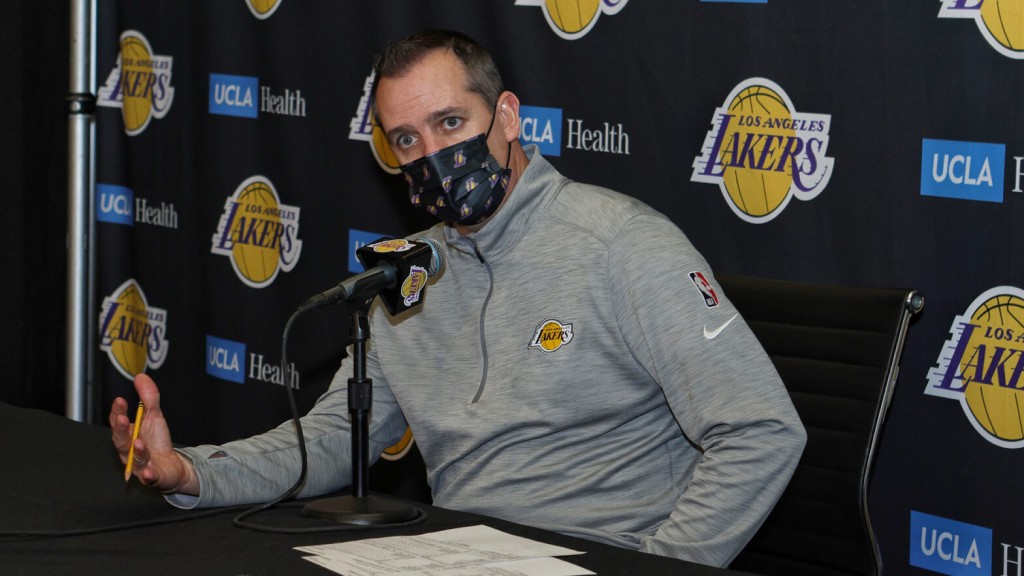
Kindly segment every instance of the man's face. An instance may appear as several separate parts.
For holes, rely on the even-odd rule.
[[[458,58],[448,50],[437,50],[428,54],[402,77],[381,78],[375,95],[378,117],[390,145],[400,163],[404,164],[487,131],[491,124],[494,111],[487,106],[481,96],[468,90],[465,70]],[[493,154],[495,149],[504,150],[507,144],[500,126],[496,126],[489,136],[489,144]]]

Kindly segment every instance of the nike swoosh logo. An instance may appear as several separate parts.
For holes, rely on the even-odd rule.
[[[716,338],[733,320],[735,320],[738,314],[734,314],[733,316],[729,318],[726,322],[716,328],[711,330],[705,325],[703,329],[703,333],[705,338],[709,340]]]

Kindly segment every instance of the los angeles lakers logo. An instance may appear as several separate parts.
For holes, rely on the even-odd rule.
[[[516,0],[515,6],[527,6],[540,7],[551,29],[559,36],[568,40],[574,40],[582,37],[592,30],[601,14],[615,15],[627,4],[628,0]]]
[[[966,416],[979,434],[992,444],[1008,448],[1024,447],[1024,364],[1024,290],[1009,286],[1000,286],[984,292],[970,305],[964,314],[955,317],[950,332],[952,337],[945,344],[938,357],[937,364],[928,375],[927,394],[959,401]]]
[[[528,348],[535,348],[547,353],[554,352],[571,342],[574,336],[573,327],[573,323],[565,324],[553,319],[548,319],[541,323],[537,329]]]
[[[407,427],[401,439],[395,444],[383,450],[380,456],[384,460],[397,461],[404,457],[411,449],[414,443],[414,437],[410,428]]]
[[[244,0],[247,6],[255,17],[262,20],[270,18],[279,7],[284,0]]]
[[[350,122],[350,128],[349,139],[368,142],[374,157],[381,168],[387,173],[396,175],[401,173],[400,164],[389,144],[383,130],[377,122],[373,114],[370,99],[375,73],[371,72],[364,82],[363,92],[355,114]]]
[[[167,314],[165,310],[149,306],[144,293],[134,279],[128,279],[110,295],[104,298],[99,316],[100,336],[99,348],[106,353],[113,365],[125,378],[132,379],[149,368],[158,369],[165,360],[169,344],[166,338],[166,326]]]
[[[295,266],[301,253],[302,241],[298,239],[300,208],[280,204],[278,195],[272,183],[263,176],[253,176],[242,182],[231,196],[227,198],[217,229],[212,238],[211,253],[228,256],[236,273],[243,283],[254,288],[262,288],[272,283],[280,271],[290,272]]]
[[[1024,59],[1024,0],[939,0],[942,4],[937,17],[968,19],[973,19],[986,42],[1002,55],[1015,59]]]
[[[371,248],[376,253],[404,252],[409,250],[414,247],[414,244],[404,239],[388,239],[368,245],[367,248]]]
[[[693,163],[692,181],[717,184],[727,202],[736,215],[747,222],[762,223],[772,220],[782,212],[793,197],[803,200],[813,199],[825,189],[832,173],[833,159],[825,155],[829,141],[830,115],[797,112],[787,94],[775,82],[762,78],[751,78],[737,85],[726,99],[723,106],[715,110],[711,129],[706,135],[701,154]]]
[[[419,301],[421,293],[426,285],[426,282],[428,277],[426,269],[420,266],[412,265],[409,274],[403,282],[400,291],[403,297],[403,301],[406,306],[410,306]]]
[[[136,30],[127,30],[120,36],[120,52],[115,67],[110,73],[104,85],[98,92],[98,106],[121,108],[126,134],[134,136],[144,131],[152,118],[162,119],[170,110],[175,90],[171,85],[173,58],[169,56],[155,55],[146,38]]]

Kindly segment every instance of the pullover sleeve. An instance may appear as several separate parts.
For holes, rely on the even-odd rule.
[[[766,353],[735,308],[716,285],[707,263],[680,230],[663,218],[645,215],[632,218],[621,230],[609,250],[612,289],[617,302],[617,317],[631,352],[661,386],[679,428],[702,455],[690,478],[679,478],[680,496],[667,520],[653,534],[643,537],[641,550],[716,566],[727,566],[757,530],[788,483],[806,441],[805,432],[781,380]],[[711,300],[705,298],[690,273],[699,273],[710,282]]]
[[[200,486],[199,497],[171,493],[166,498],[171,504],[183,508],[223,506],[266,502],[281,495],[298,480],[301,462],[294,422],[290,420],[267,432],[247,439],[230,442],[221,446],[205,445],[179,450],[194,463]],[[327,391],[301,420],[307,450],[308,472],[299,496],[315,496],[338,490],[351,484],[351,430],[348,411],[347,382],[352,374],[352,358],[346,357]],[[368,345],[367,374],[373,381],[373,402],[369,430],[369,453],[375,456],[400,439],[406,427],[405,419],[383,377],[374,351]]]

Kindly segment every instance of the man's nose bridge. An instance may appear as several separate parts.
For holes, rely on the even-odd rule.
[[[426,133],[421,136],[424,153],[424,156],[432,154],[445,147],[442,139],[432,134]]]

